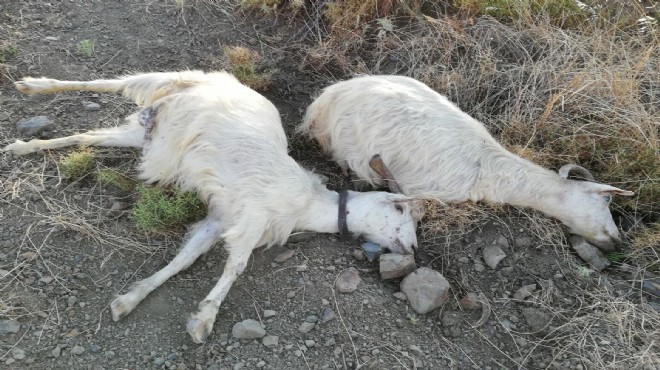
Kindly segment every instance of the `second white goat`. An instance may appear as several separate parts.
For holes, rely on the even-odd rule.
[[[405,195],[417,197],[426,197],[449,203],[485,201],[534,208],[563,222],[573,233],[581,235],[604,250],[612,250],[620,240],[620,235],[609,211],[611,195],[632,195],[633,193],[606,184],[568,179],[569,171],[577,171],[590,181],[594,178],[584,168],[574,165],[563,166],[558,174],[517,156],[504,149],[491,135],[483,125],[426,85],[411,78],[400,76],[363,76],[329,86],[310,106],[299,131],[307,133],[318,141],[323,150],[331,154],[343,169],[352,169],[358,177],[373,185],[382,183],[382,178],[369,166],[369,158],[378,152]]]

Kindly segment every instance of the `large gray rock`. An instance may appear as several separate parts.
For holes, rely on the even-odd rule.
[[[241,322],[235,324],[232,329],[232,336],[239,339],[255,339],[264,337],[266,334],[266,332],[258,321],[252,319],[248,319]]]
[[[450,289],[450,285],[446,279],[438,272],[425,267],[421,267],[404,278],[400,285],[401,290],[406,296],[412,307],[418,314],[425,314],[440,306],[446,301]]]
[[[380,256],[380,275],[383,280],[392,279],[406,276],[415,270],[417,266],[413,255],[404,255],[389,253],[391,254],[385,254]]]
[[[341,272],[338,277],[336,282],[336,286],[339,292],[345,293],[349,293],[355,291],[360,283],[361,279],[357,270],[353,267],[352,267]]]
[[[30,118],[22,119],[16,123],[16,127],[19,134],[26,136],[32,136],[37,134],[49,128],[55,123],[46,116],[35,116]]]

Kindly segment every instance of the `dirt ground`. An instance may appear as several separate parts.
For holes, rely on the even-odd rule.
[[[65,150],[19,157],[0,155],[0,271],[0,320],[18,319],[20,330],[9,334],[0,326],[0,360],[3,368],[102,369],[136,368],[199,369],[356,369],[526,368],[587,369],[606,365],[611,368],[660,368],[656,346],[643,335],[650,328],[631,323],[630,315],[644,313],[657,318],[658,299],[641,293],[624,273],[594,273],[566,249],[548,244],[531,224],[539,218],[511,209],[506,219],[487,215],[463,233],[423,239],[416,263],[438,270],[453,284],[450,302],[423,317],[414,313],[407,303],[395,297],[400,281],[381,281],[376,263],[356,260],[352,252],[360,244],[323,234],[304,241],[255,251],[249,265],[222,305],[213,331],[205,345],[193,344],[185,330],[185,321],[213,286],[222,271],[225,255],[220,245],[155,291],[126,318],[113,323],[108,303],[130,284],[159,270],[174,256],[184,230],[156,237],[137,230],[128,213],[109,210],[115,201],[134,202],[131,196],[102,187],[92,177],[71,183],[60,178],[56,162]],[[49,138],[116,124],[135,108],[115,95],[80,93],[27,97],[14,92],[12,81],[28,75],[68,79],[91,79],[135,72],[223,68],[222,46],[241,45],[260,52],[266,65],[277,68],[271,88],[263,93],[280,109],[286,130],[291,135],[292,155],[307,167],[330,176],[332,186],[339,171],[308,141],[293,137],[293,128],[317,91],[338,76],[299,68],[301,56],[291,38],[296,31],[272,18],[254,18],[224,3],[191,2],[182,12],[174,1],[69,0],[65,1],[11,0],[0,3],[0,38],[16,46],[16,54],[6,57],[7,72],[0,84],[0,146],[16,139],[15,122],[28,116],[45,115],[56,121],[56,127],[42,135]],[[230,337],[233,324],[249,318],[262,321],[268,334],[279,337],[277,345],[269,349],[259,340],[241,341]],[[99,166],[134,171],[140,153],[130,150],[95,149]],[[468,292],[485,294],[493,311],[485,326],[474,327],[482,311],[461,310],[456,302]],[[348,267],[357,267],[363,280],[356,292],[345,294],[333,290],[336,276]],[[493,271],[480,258],[483,246],[498,244],[509,256]],[[336,316],[305,334],[298,327],[313,315],[320,317],[330,307]],[[93,56],[83,56],[76,50],[80,40],[95,40]],[[523,300],[512,297],[519,288],[535,283],[533,297]],[[273,261],[275,257],[292,248],[296,255],[280,264]],[[97,112],[83,109],[84,100],[101,104]],[[562,233],[558,223],[546,222],[551,233]],[[264,310],[276,310],[276,316],[264,318]]]

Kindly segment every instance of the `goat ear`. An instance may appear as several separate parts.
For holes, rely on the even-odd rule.
[[[594,183],[590,183],[590,191],[594,192],[603,193],[611,195],[632,196],[634,195],[634,192],[620,189],[609,185],[603,184]]]

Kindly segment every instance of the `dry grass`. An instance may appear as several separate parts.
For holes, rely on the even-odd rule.
[[[271,78],[275,71],[271,70],[259,73],[257,71],[257,66],[261,59],[260,55],[256,52],[241,46],[236,46],[232,47],[226,47],[224,51],[229,63],[229,71],[242,83],[256,90],[261,91],[265,90],[271,85]]]

